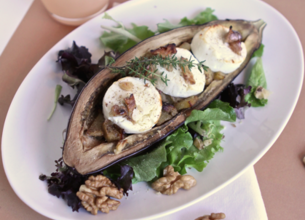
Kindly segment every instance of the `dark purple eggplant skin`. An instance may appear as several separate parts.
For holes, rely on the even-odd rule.
[[[255,21],[235,20],[228,20],[219,20],[210,22],[203,25],[197,25],[181,27],[149,38],[139,43],[120,56],[112,66],[123,66],[125,62],[137,57],[143,56],[153,49],[172,43],[178,45],[183,42],[191,40],[196,33],[205,27],[220,24],[228,27],[233,26],[233,29],[241,33],[243,42],[245,42],[247,49],[247,56],[245,60],[239,68],[233,72],[228,74],[223,80],[214,81],[201,93],[197,95],[198,99],[195,105],[188,109],[183,110],[170,120],[159,126],[155,127],[146,133],[130,135],[118,143],[103,143],[89,150],[83,148],[82,139],[85,133],[95,118],[97,109],[100,108],[100,102],[109,86],[121,76],[111,73],[109,69],[104,69],[94,76],[84,87],[76,101],[71,114],[68,124],[65,142],[63,148],[63,159],[66,165],[73,168],[82,175],[98,172],[118,162],[140,153],[165,138],[182,125],[193,109],[203,109],[220,94],[222,90],[239,75],[246,66],[250,60],[254,51],[258,49],[261,43],[263,30],[266,25],[265,21],[259,20]],[[115,155],[114,151],[119,144],[123,149],[121,153]]]

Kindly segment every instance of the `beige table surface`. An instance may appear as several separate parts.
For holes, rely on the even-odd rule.
[[[293,114],[284,130],[278,139],[268,152],[255,164],[255,169],[265,204],[269,220],[280,219],[290,220],[297,219],[305,219],[305,169],[300,159],[305,155],[305,91],[303,87],[299,100]],[[35,0],[31,7],[0,57],[0,133],[2,134],[4,121],[10,104],[16,91],[23,80],[28,73],[40,58],[58,41],[74,29],[73,27],[65,26],[53,21],[46,12],[39,0]],[[13,191],[8,182],[4,172],[2,163],[0,163],[0,219],[47,219],[34,211],[21,201]],[[264,0],[269,4],[275,8],[285,16],[295,28],[303,45],[304,51],[305,39],[305,0]],[[116,2],[124,2],[124,0],[116,0]]]

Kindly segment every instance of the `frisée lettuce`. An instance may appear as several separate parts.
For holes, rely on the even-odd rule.
[[[201,12],[192,19],[187,19],[189,18],[185,17],[180,20],[179,24],[173,24],[169,22],[169,21],[165,19],[165,22],[157,24],[158,28],[158,32],[161,33],[168,31],[172,29],[189,25],[198,25],[206,23],[214,20],[218,20],[217,16],[214,15],[213,12],[216,11],[210,8],[206,8],[205,10]]]
[[[185,124],[170,135],[153,150],[140,156],[135,156],[120,163],[113,166],[119,166],[128,165],[133,168],[134,174],[132,182],[135,183],[143,181],[148,182],[153,180],[158,177],[162,176],[162,171],[166,166],[170,165],[174,167],[174,169],[182,175],[187,173],[186,168],[192,167],[201,172],[206,166],[210,160],[214,157],[215,153],[223,149],[220,145],[223,135],[221,131],[223,128],[219,121],[223,121],[236,122],[236,115],[234,109],[230,105],[219,100],[215,100],[203,111],[197,110],[193,110],[191,114],[185,122]],[[193,145],[194,136],[200,137],[203,140],[210,139],[212,143],[200,150]],[[104,173],[109,173],[108,168]]]
[[[207,9],[201,12],[196,16],[192,19],[188,19],[187,17],[182,18],[179,24],[172,24],[167,20],[163,23],[156,24],[158,29],[156,32],[151,31],[147,26],[139,26],[133,23],[132,24],[132,28],[127,28],[120,22],[112,18],[109,14],[105,13],[103,19],[113,20],[117,25],[113,27],[109,27],[104,25],[100,26],[104,29],[110,32],[104,31],[100,38],[100,39],[104,46],[107,47],[116,52],[122,53],[124,52],[141,41],[154,35],[158,33],[162,33],[169,30],[180,27],[188,25],[196,25],[203,24],[210,21],[219,19],[212,13],[215,11],[208,7]]]

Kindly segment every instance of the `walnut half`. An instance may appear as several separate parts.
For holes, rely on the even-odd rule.
[[[76,194],[81,201],[81,203],[85,209],[95,215],[97,214],[98,210],[103,211],[101,212],[107,213],[111,210],[116,210],[120,204],[120,202],[116,200],[111,199],[108,197],[113,197],[120,200],[123,196],[123,189],[119,189],[106,177],[101,175],[97,175],[96,177],[90,175],[89,180],[85,181],[85,185],[81,185],[79,190]]]
[[[257,99],[268,99],[270,95],[270,91],[269,91],[261,86],[258,86],[255,91],[254,94]]]
[[[226,217],[224,213],[212,213],[211,215],[207,215],[200,217],[199,217],[194,220],[218,220],[225,219],[225,217]]]
[[[186,83],[188,83],[192,85],[196,83],[195,79],[194,78],[193,74],[189,68],[187,67],[189,66],[185,66],[179,65],[182,71],[182,75]],[[188,61],[188,59],[183,57],[181,57],[180,60],[183,61]]]
[[[163,194],[170,195],[174,194],[181,188],[188,190],[189,189],[196,185],[196,181],[195,178],[190,175],[186,175],[182,176],[177,172],[175,172],[173,167],[170,165],[163,170],[163,177],[159,178],[159,179],[152,183],[152,188],[159,192]]]

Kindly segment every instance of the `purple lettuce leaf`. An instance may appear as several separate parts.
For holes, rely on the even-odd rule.
[[[59,51],[58,55],[58,59],[59,60],[55,61],[60,63],[62,67],[62,70],[71,76],[75,76],[80,79],[86,82],[92,77],[92,71],[88,72],[87,70],[90,66],[91,62],[91,54],[86,47],[82,46],[78,47],[74,40],[73,43],[72,47],[65,50],[63,50]]]
[[[61,197],[62,198],[66,201],[67,205],[71,207],[73,212],[74,211],[78,211],[81,206],[81,202],[77,196],[76,197],[76,192],[78,191],[81,184],[83,184],[88,177],[87,175],[82,175],[78,174],[75,170],[66,166],[63,162],[62,158],[59,158],[61,159],[55,161],[56,165],[55,165],[57,168],[55,172],[51,173],[51,176],[41,175],[39,176],[39,180],[46,181],[48,186],[48,191],[50,194],[55,196],[59,198]]]
[[[236,115],[237,118],[240,119],[245,119],[244,107],[243,109],[243,107],[241,108],[234,108]]]
[[[62,78],[64,82],[65,82],[73,88],[76,88],[76,94],[72,97],[70,94],[66,95],[61,95],[58,100],[61,105],[68,104],[72,106],[74,105],[76,100],[86,83],[97,73],[103,69],[103,68],[111,63],[110,61],[115,60],[120,54],[112,51],[105,52],[103,56],[100,58],[96,64],[91,63],[91,54],[87,48],[83,46],[79,46],[73,41],[72,47],[64,50],[59,51],[58,56],[57,62],[61,64],[62,69],[64,73]]]
[[[69,94],[65,96],[61,95],[58,100],[58,102],[62,105],[66,104],[70,104],[72,107],[77,99],[77,98],[85,85],[85,83],[81,80],[75,77],[69,75],[65,73],[62,78],[64,82],[65,82],[73,88],[76,88],[76,92],[77,91],[72,100]]]
[[[127,190],[132,190],[132,181],[134,174],[133,168],[131,166],[127,165],[121,165],[120,168],[120,175],[117,179],[113,180],[114,184],[120,189],[121,188],[123,188],[124,192],[124,194],[128,196]]]
[[[128,196],[128,190],[132,190],[132,180],[134,176],[134,171],[132,167],[128,165],[120,163],[118,163],[102,171],[101,173],[110,179],[119,189],[122,188],[123,188],[124,192],[124,194]]]
[[[61,197],[66,203],[66,204],[72,208],[72,211],[78,211],[80,207],[82,207],[80,199],[75,195],[79,190],[80,186],[88,179],[89,175],[82,175],[76,172],[75,169],[69,167],[64,164],[62,158],[58,159],[60,160],[55,160],[56,171],[51,173],[51,175],[49,176],[42,174],[39,177],[40,180],[47,182],[48,190],[50,194],[59,198]],[[124,194],[128,196],[127,190],[132,190],[132,179],[134,175],[133,168],[127,165],[115,165],[113,169],[108,173],[107,177],[119,188],[123,188]],[[91,175],[97,175],[102,173],[99,172]]]
[[[250,106],[252,105],[245,101],[245,95],[249,93],[251,90],[251,86],[245,87],[246,86],[242,84],[238,84],[230,83],[227,87],[227,88],[223,90],[223,91],[220,95],[220,100],[224,102],[228,102],[232,108],[233,107],[235,109],[236,115],[238,119],[245,119],[245,108]]]
[[[72,47],[65,50],[61,50],[58,54],[58,58],[56,62],[60,63],[63,71],[68,75],[76,78],[81,80],[86,83],[98,72],[105,66],[107,66],[106,57],[111,57],[115,59],[120,55],[112,51],[108,52],[105,52],[103,56],[99,60],[97,64],[91,64],[91,54],[87,48],[83,46],[79,46],[73,41]]]

